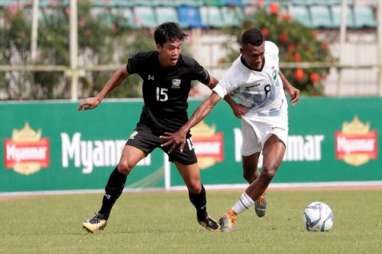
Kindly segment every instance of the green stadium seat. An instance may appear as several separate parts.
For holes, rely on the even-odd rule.
[[[311,15],[311,23],[312,27],[317,28],[333,28],[335,27],[332,21],[332,20],[329,8],[327,5],[314,5],[310,7]]]
[[[204,4],[208,6],[214,6],[219,7],[224,6],[224,0],[204,0]]]
[[[202,0],[172,0],[179,6],[183,5],[190,6],[196,6],[198,7],[203,5],[204,3],[204,1]]]
[[[341,5],[342,1],[343,0],[326,0],[322,2],[326,4],[329,5]],[[350,3],[350,1],[347,2]]]
[[[112,7],[113,5],[113,1],[111,0],[93,0],[94,5],[98,7]]]
[[[157,0],[156,2],[156,6],[172,7],[177,7],[179,5],[177,1],[175,0]]]
[[[171,21],[172,22],[176,22],[180,21],[178,19],[177,13],[175,9],[171,7],[157,7],[155,10],[155,12],[157,19],[158,24]]]
[[[302,5],[309,6],[315,4],[315,0],[292,0],[292,4],[295,5]],[[320,1],[323,2],[325,1]],[[273,0],[272,2],[274,2]]]
[[[333,24],[336,27],[340,27],[341,23],[341,15],[342,9],[341,5],[332,5],[331,8]],[[347,9],[347,27],[353,28],[354,27],[353,16],[353,12],[350,6],[348,6]]]
[[[291,16],[297,21],[301,23],[306,26],[310,27],[311,25],[311,21],[308,8],[306,6],[294,5],[292,7],[291,5],[290,12]]]
[[[202,6],[204,7],[200,7],[200,11],[202,23],[204,27],[213,28],[220,28],[224,26],[221,13],[219,8],[215,6]]]
[[[223,20],[224,26],[231,27],[239,27],[242,21],[243,21],[244,15],[243,10],[239,7],[222,7],[221,11]]]
[[[137,5],[138,1],[136,0],[131,0],[127,1],[123,0],[110,0],[109,6],[118,7],[133,7]]]
[[[145,6],[139,6],[133,8],[135,24],[139,27],[148,27],[150,28],[155,27],[158,25],[157,24],[154,11],[153,8]]]
[[[375,28],[377,25],[377,23],[373,14],[373,12],[370,6],[354,6],[354,27],[357,28]]]
[[[121,17],[122,19],[122,24],[120,24],[124,27],[131,28],[136,28],[136,25],[134,20],[134,16],[131,8],[118,8],[117,15]]]
[[[226,6],[241,6],[242,4],[241,0],[223,0],[223,4]]]

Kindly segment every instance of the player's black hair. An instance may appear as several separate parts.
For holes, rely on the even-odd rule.
[[[253,28],[246,30],[242,35],[240,41],[241,45],[247,44],[251,44],[255,46],[259,46],[264,42],[264,38],[263,35],[259,29],[255,28]]]
[[[154,35],[155,43],[161,45],[161,46],[165,43],[169,41],[173,41],[177,39],[179,40],[183,40],[187,35],[179,26],[177,23],[171,22],[165,22],[167,23],[163,23],[157,27],[154,33]]]

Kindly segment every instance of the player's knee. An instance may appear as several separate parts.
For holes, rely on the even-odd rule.
[[[121,161],[117,166],[118,171],[121,173],[128,175],[131,171],[133,169],[133,165],[127,161]]]
[[[202,188],[201,184],[199,180],[194,180],[196,181],[191,181],[188,186],[189,191],[193,193],[200,193],[202,189]]]
[[[262,173],[263,177],[267,179],[268,180],[272,180],[276,173],[277,169],[276,167],[268,166],[269,167],[264,166],[263,169]]]

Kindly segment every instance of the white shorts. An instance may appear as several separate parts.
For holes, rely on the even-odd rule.
[[[283,125],[275,125],[270,123],[254,121],[246,119],[242,119],[242,129],[241,127],[242,132],[243,140],[241,152],[242,156],[248,156],[258,152],[261,152],[264,145],[268,138],[272,135],[276,135],[286,146],[287,142],[288,130],[287,122]]]

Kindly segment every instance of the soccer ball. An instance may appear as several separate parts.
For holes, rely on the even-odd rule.
[[[333,225],[334,215],[331,208],[326,204],[322,202],[318,201],[309,204],[304,210],[304,225],[305,223],[306,230],[311,231],[322,231],[320,232],[329,231],[332,227]]]

